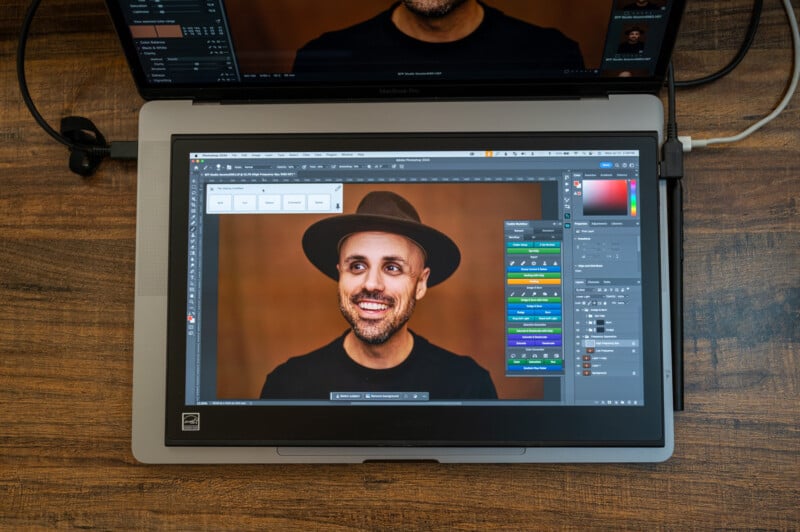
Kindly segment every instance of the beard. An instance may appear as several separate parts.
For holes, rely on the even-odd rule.
[[[406,324],[412,315],[415,307],[415,299],[411,297],[405,309],[396,309],[396,299],[364,291],[350,297],[346,305],[341,294],[339,294],[339,307],[342,314],[351,327],[356,337],[363,342],[370,345],[382,345]],[[393,313],[380,320],[365,320],[360,318],[357,311],[352,307],[357,307],[358,301],[363,298],[380,301],[390,307]]]
[[[409,11],[418,16],[428,18],[441,18],[449,14],[455,9],[464,3],[467,0],[403,0],[403,4]]]

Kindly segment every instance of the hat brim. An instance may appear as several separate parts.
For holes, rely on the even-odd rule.
[[[423,248],[427,256],[427,265],[431,272],[427,282],[429,287],[435,286],[450,277],[459,266],[461,257],[458,247],[448,236],[433,228],[416,222],[369,214],[350,214],[323,219],[311,225],[303,235],[302,245],[307,258],[325,275],[338,281],[339,244],[343,238],[354,233],[374,231],[392,233],[408,237]]]

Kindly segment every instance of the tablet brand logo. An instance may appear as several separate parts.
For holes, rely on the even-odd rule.
[[[200,431],[200,413],[182,413],[182,431]]]

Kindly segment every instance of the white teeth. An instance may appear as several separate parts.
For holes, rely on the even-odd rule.
[[[389,307],[383,304],[368,302],[359,302],[359,307],[365,310],[369,310],[380,311],[385,310]]]

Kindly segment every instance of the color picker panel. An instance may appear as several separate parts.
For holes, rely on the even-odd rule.
[[[614,215],[621,216],[625,216],[629,214],[628,188],[628,184],[627,180],[583,180],[583,214],[586,216]]]

